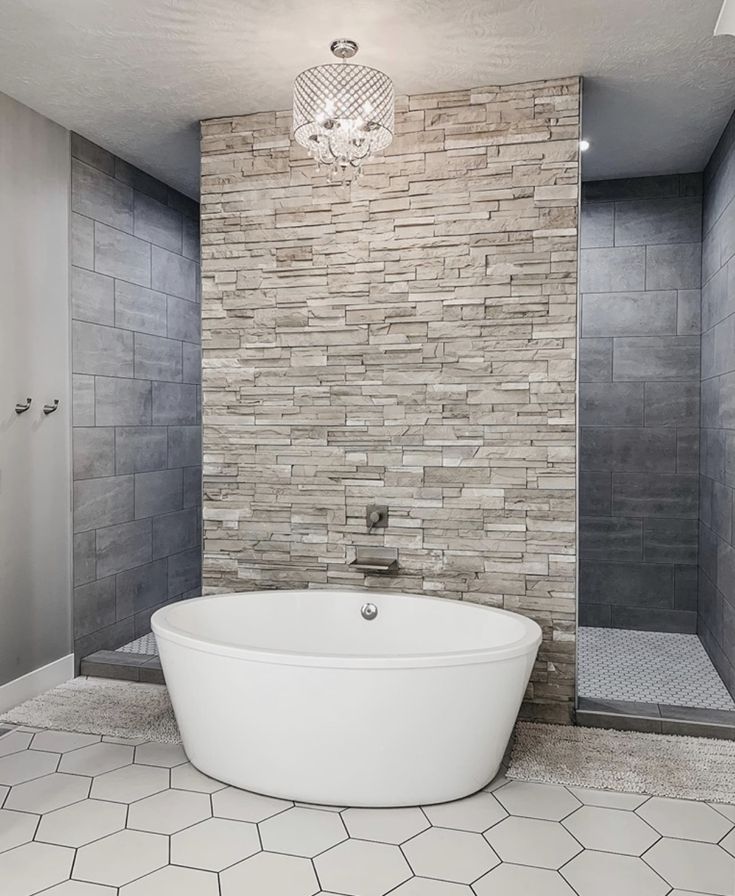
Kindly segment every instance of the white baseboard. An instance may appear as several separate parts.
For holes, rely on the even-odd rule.
[[[69,654],[27,674],[0,686],[0,712],[5,712],[25,701],[31,699],[52,688],[74,677],[74,654]]]

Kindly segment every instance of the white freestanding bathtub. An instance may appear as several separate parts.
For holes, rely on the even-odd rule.
[[[525,691],[541,639],[538,624],[519,615],[479,605],[438,598],[391,593],[309,590],[248,592],[193,599],[164,607],[151,618],[164,672],[187,756],[202,773],[244,789],[298,801],[343,806],[404,806],[449,801],[471,794],[486,785],[497,773]]]

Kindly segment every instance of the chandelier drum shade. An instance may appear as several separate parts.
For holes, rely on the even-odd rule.
[[[346,62],[357,52],[357,43],[344,39],[332,42],[331,50],[342,62],[312,67],[301,73],[294,82],[293,115],[294,139],[308,150],[319,166],[326,165],[332,180],[352,181],[359,174],[362,164],[391,143],[394,129],[394,88],[389,77],[376,69]]]

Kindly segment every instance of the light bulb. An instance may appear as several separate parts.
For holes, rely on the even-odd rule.
[[[587,139],[582,139],[579,143],[579,148],[581,152],[585,152],[590,149],[590,143]]]

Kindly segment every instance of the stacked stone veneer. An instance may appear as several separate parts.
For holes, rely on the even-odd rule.
[[[369,165],[359,187],[331,186],[290,138],[290,114],[273,112],[207,121],[202,126],[202,214],[205,591],[360,586],[439,595],[505,607],[536,618],[543,627],[544,640],[524,711],[532,717],[568,720],[574,689],[575,573],[575,417],[579,84],[577,78],[401,98],[398,102],[395,139],[387,154]],[[394,577],[366,577],[348,567],[358,545],[397,547],[401,571]],[[374,501],[390,506],[390,527],[367,533],[364,509]]]

